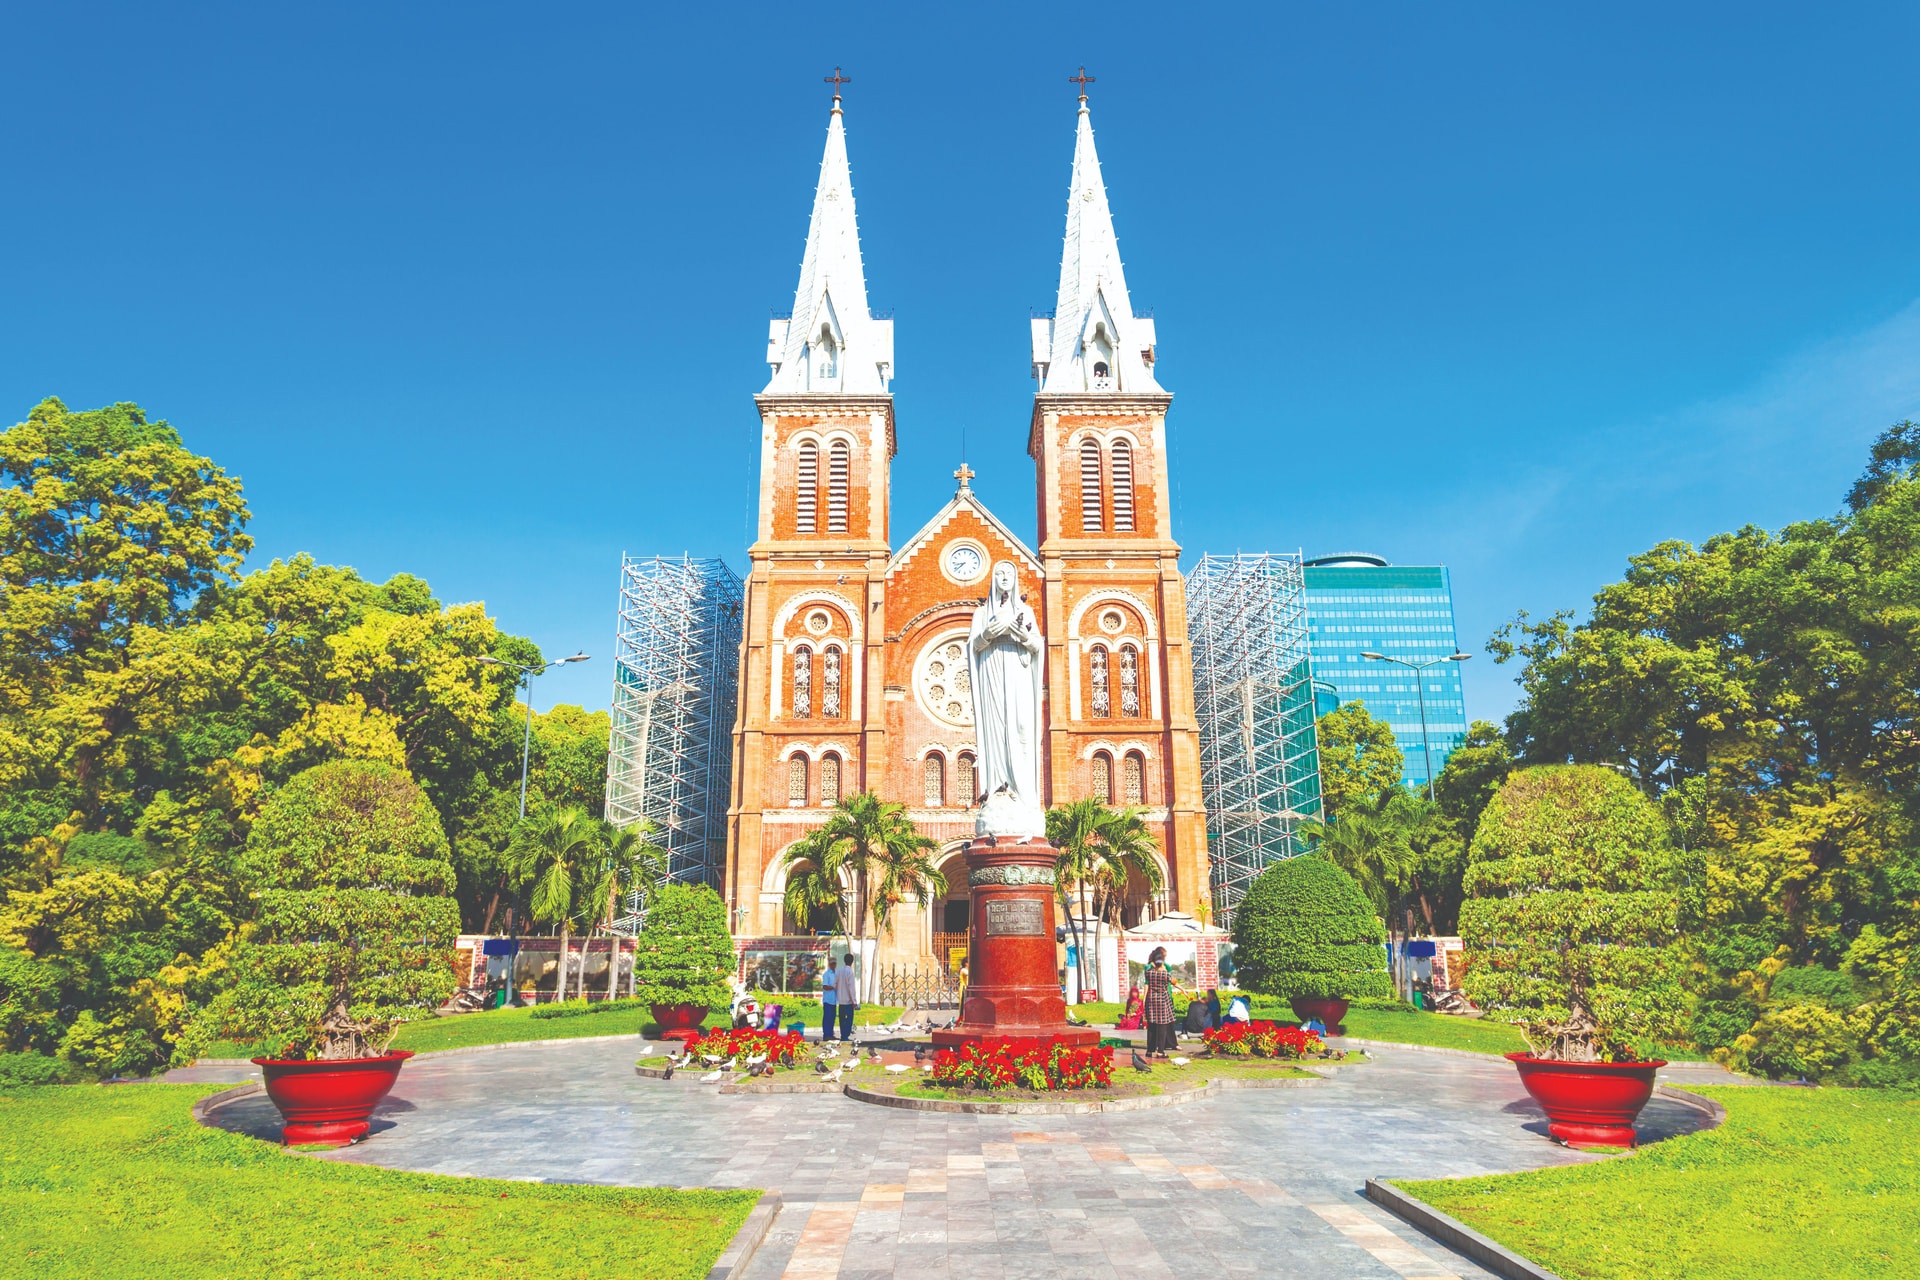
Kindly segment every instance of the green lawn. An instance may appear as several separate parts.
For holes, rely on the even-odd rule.
[[[1423,1012],[1404,1005],[1405,1011],[1361,1008],[1350,1009],[1343,1022],[1346,1034],[1356,1038],[1440,1047],[1494,1054],[1526,1050],[1527,1045],[1518,1030],[1504,1023]]]
[[[421,1053],[499,1043],[621,1035],[656,1034],[658,1029],[644,1006],[625,1005],[609,1012],[557,1018],[533,1018],[533,1008],[505,1009],[426,1019],[403,1026],[391,1047]],[[246,1058],[270,1055],[273,1047],[225,1042],[211,1046],[204,1058]],[[783,1001],[783,1022],[804,1021],[811,1029],[819,1026],[820,1004],[804,1001]],[[865,1026],[894,1021],[902,1010],[883,1006],[861,1006],[856,1012],[856,1025]],[[710,1013],[704,1024],[711,1028],[728,1026],[726,1010]]]
[[[1637,1280],[1641,1277],[1710,1276],[1718,1280],[1773,1280],[1779,1276],[1848,1278],[1913,1275],[1920,1255],[1920,1099],[1894,1092],[1728,1086],[1697,1089],[1727,1107],[1728,1121],[1718,1129],[1654,1144],[1622,1159],[1523,1174],[1397,1185],[1570,1280]]]
[[[692,1280],[703,1277],[760,1195],[754,1191],[688,1191],[557,1186],[404,1173],[319,1160],[192,1122],[188,1108],[215,1086],[53,1086],[0,1094],[0,1251],[7,1275],[22,1280],[93,1280],[136,1276],[148,1280],[249,1277],[529,1275],[551,1280],[610,1275]]]

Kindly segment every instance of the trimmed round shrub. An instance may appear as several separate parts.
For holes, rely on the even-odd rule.
[[[738,963],[723,901],[710,887],[667,883],[650,892],[644,925],[637,939],[634,975],[638,1000],[649,1005],[693,1004],[708,1008],[727,1004],[731,995],[727,980],[737,971]]]
[[[1569,1061],[1632,1061],[1638,1039],[1678,1039],[1688,1016],[1679,939],[1681,866],[1659,809],[1627,780],[1608,768],[1576,765],[1527,768],[1512,774],[1492,797],[1479,823],[1469,854],[1460,927],[1469,959],[1464,992],[1490,1016],[1519,1026],[1536,1056]]]
[[[1282,998],[1338,998],[1389,997],[1392,993],[1383,946],[1385,931],[1370,902],[1347,872],[1321,858],[1303,855],[1273,864],[1255,880],[1235,912],[1233,934],[1239,983],[1246,989]]]
[[[241,857],[241,869],[256,887],[257,914],[234,949],[231,984],[195,1023],[196,1042],[216,1036],[247,1042],[280,1043],[284,1057],[346,1059],[379,1055],[402,1023],[430,1012],[450,997],[455,986],[451,949],[460,927],[449,848],[438,813],[407,772],[380,762],[354,760],[322,764],[295,776],[264,804]]]

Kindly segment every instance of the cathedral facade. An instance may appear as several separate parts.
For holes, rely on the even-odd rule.
[[[1154,320],[1132,313],[1085,98],[1080,99],[1056,311],[1032,322],[1032,375],[1037,384],[1027,441],[1035,469],[1037,546],[1030,547],[976,498],[962,464],[952,500],[903,539],[890,528],[890,469],[896,452],[892,320],[873,316],[867,302],[840,98],[836,95],[791,318],[771,321],[767,354],[771,379],[755,399],[762,425],[757,529],[746,586],[724,885],[737,936],[792,937],[811,930],[784,910],[785,852],[844,797],[865,789],[904,806],[917,828],[938,842],[950,895],[924,913],[903,904],[879,958],[910,961],[935,956],[965,924],[966,877],[957,857],[974,834],[977,756],[964,642],[995,564],[1008,561],[1044,632],[1043,783],[1049,806],[1087,797],[1141,808],[1159,839],[1166,889],[1136,913],[1176,909],[1203,917],[1210,891],[1183,579],[1172,531],[1165,420],[1172,396],[1156,381]]]

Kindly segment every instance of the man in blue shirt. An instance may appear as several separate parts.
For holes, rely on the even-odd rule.
[[[821,995],[823,1007],[822,1029],[821,1036],[822,1041],[829,1041],[835,1039],[835,1028],[837,993],[837,975],[835,957],[829,951],[826,967],[823,972]]]

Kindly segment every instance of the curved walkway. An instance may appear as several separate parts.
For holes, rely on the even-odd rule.
[[[1112,1115],[1024,1117],[935,1114],[879,1108],[832,1095],[722,1096],[694,1082],[645,1080],[633,1075],[634,1040],[506,1048],[413,1061],[377,1114],[373,1137],[330,1158],[408,1170],[560,1182],[762,1188],[779,1193],[785,1205],[744,1279],[841,1276],[844,1280],[936,1280],[1310,1275],[1330,1279],[1488,1275],[1359,1197],[1367,1177],[1445,1177],[1512,1171],[1591,1159],[1547,1142],[1543,1118],[1504,1060],[1375,1048],[1376,1063],[1342,1069],[1327,1084],[1306,1089],[1237,1091],[1177,1108]],[[1696,1129],[1703,1119],[1694,1109],[1657,1097],[1642,1116],[1642,1141]],[[278,1114],[257,1095],[214,1113],[223,1126],[277,1139]]]

